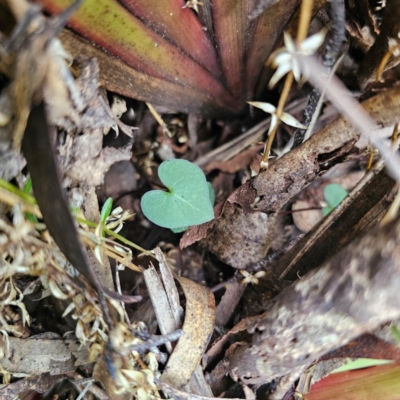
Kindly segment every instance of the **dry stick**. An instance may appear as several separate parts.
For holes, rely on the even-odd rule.
[[[330,12],[332,24],[332,28],[329,34],[329,38],[324,50],[322,57],[322,62],[326,70],[327,75],[331,71],[338,57],[345,35],[345,17],[344,0],[333,0],[328,3],[330,7]],[[318,88],[314,88],[311,93],[307,106],[303,112],[301,123],[306,126],[309,126],[314,114],[317,112],[319,103],[321,98],[321,93]],[[304,140],[307,130],[303,129],[298,129],[295,133],[292,148],[293,149],[299,146]]]
[[[286,77],[284,85],[279,101],[276,111],[276,116],[278,117],[277,122],[274,128],[271,132],[268,138],[261,163],[261,169],[268,168],[268,162],[269,156],[272,146],[273,141],[275,137],[281,116],[293,82],[293,72],[291,71]],[[310,22],[314,0],[302,0],[301,6],[299,23],[297,35],[297,46],[306,38]]]
[[[393,147],[395,148],[396,145],[398,140],[399,128],[399,123],[396,123],[394,126],[392,135],[391,139]]]
[[[320,113],[320,111],[324,102],[326,88],[319,93],[321,93],[315,110],[313,113],[312,117],[305,135],[303,141],[304,141],[310,138],[313,133],[313,131]],[[341,62],[344,57],[346,52],[343,52],[343,53],[338,59],[332,68],[329,75],[328,79],[328,83],[329,83],[334,75],[337,68]]]
[[[146,104],[150,111],[153,116],[159,124],[161,126],[163,133],[164,133],[169,137],[171,138],[173,136],[171,132],[169,130],[167,125],[164,121],[161,116],[155,109],[151,104],[146,102]]]
[[[311,57],[306,57],[299,55],[299,59],[303,67],[314,72],[309,79],[314,86],[322,89],[326,86],[326,91],[328,97],[336,108],[350,121],[353,126],[359,130],[362,135],[364,135],[386,160],[387,169],[389,173],[396,181],[400,182],[400,157],[392,151],[378,135],[375,136],[370,133],[376,125],[375,121],[371,117],[356,100],[352,98],[351,94],[338,78],[332,76],[332,81],[326,85],[326,81],[324,77],[325,70],[318,61]]]

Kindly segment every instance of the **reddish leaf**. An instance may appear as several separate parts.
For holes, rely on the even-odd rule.
[[[153,2],[146,0],[121,0],[122,4],[149,27],[163,37],[167,38],[195,60],[210,71],[215,76],[219,76],[219,70],[214,45],[206,34],[200,22],[193,12],[188,8],[182,8],[186,3],[182,0],[160,0]]]
[[[346,400],[400,400],[400,364],[390,364],[381,366],[353,371],[332,374],[313,385],[309,394],[304,395],[306,400],[331,400],[335,399]]]
[[[101,69],[108,75],[105,81],[107,89],[114,90],[121,94],[187,112],[221,116],[242,111],[253,94],[255,85],[264,63],[296,7],[298,0],[282,0],[271,6],[257,19],[251,21],[248,17],[257,0],[204,0],[198,17],[191,9],[183,8],[185,0],[86,0],[69,22],[69,26],[85,38],[90,40],[119,59],[111,59],[116,64],[120,59],[129,68],[121,75],[121,65],[116,66],[116,77],[112,77],[113,69],[104,70],[104,65],[109,63],[99,61]],[[58,13],[71,4],[73,0],[37,0],[49,13]],[[92,53],[88,45],[80,43],[78,39],[72,38],[73,44],[67,47],[75,57],[79,48],[85,47],[84,53]],[[108,81],[115,82],[108,85]]]

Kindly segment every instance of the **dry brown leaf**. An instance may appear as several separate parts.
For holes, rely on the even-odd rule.
[[[208,397],[196,395],[179,390],[168,384],[158,379],[157,383],[166,394],[175,400],[216,400],[220,398],[211,397]],[[242,399],[235,398],[230,399],[233,400],[240,400]]]
[[[212,292],[207,288],[199,285],[183,277],[176,277],[183,289],[186,299],[186,303],[185,318],[183,328],[184,333],[179,340],[171,356],[161,377],[162,381],[176,388],[180,388],[188,382],[192,374],[200,362],[202,356],[208,343],[214,328],[215,302]]]
[[[105,174],[114,163],[125,160],[129,160],[132,156],[131,151],[132,144],[129,144],[123,147],[117,148],[107,147],[101,150],[101,151],[96,157],[87,159],[80,159],[76,160],[71,165],[71,162],[65,172],[65,174],[74,181],[81,182],[90,186],[97,186],[102,184]]]
[[[303,200],[296,200],[292,205],[292,209],[293,213],[292,214],[293,221],[297,228],[301,231],[307,233],[323,218],[322,211],[318,210],[312,209],[315,205],[309,201]]]
[[[152,264],[143,272],[143,274],[149,294],[154,309],[161,333],[165,335],[174,331],[179,328],[176,324],[173,311],[172,311],[170,303],[163,284],[157,272]],[[171,344],[167,342],[166,346],[168,351],[171,352],[172,348]]]
[[[254,317],[250,317],[242,319],[239,323],[234,326],[230,331],[213,343],[209,350],[204,354],[202,362],[203,368],[205,369],[214,362],[217,358],[222,356],[222,353],[226,347],[229,341],[233,341],[236,336],[242,332],[248,329],[259,321],[259,316]]]
[[[242,152],[231,159],[225,162],[221,161],[213,161],[206,165],[205,171],[206,173],[211,171],[214,169],[218,169],[223,172],[230,173],[235,173],[240,170],[250,165],[255,157],[263,150],[264,144],[259,146],[255,146]]]
[[[43,374],[49,372],[53,375],[61,374],[66,372],[73,371],[77,365],[81,365],[88,362],[89,353],[85,347],[80,348],[80,345],[75,340],[46,339],[34,338],[22,339],[10,337],[10,357],[1,359],[2,366],[5,370],[11,373],[19,373],[31,375]]]
[[[48,391],[56,382],[66,377],[66,375],[59,375],[41,374],[40,376],[34,375],[28,377],[24,379],[19,380],[8,385],[0,389],[0,398],[5,399],[15,399],[20,398],[19,395],[28,391],[33,391],[41,394]]]

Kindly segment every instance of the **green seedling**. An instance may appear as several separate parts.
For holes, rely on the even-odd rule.
[[[334,183],[332,184],[328,184],[324,189],[324,196],[326,201],[328,205],[322,208],[322,212],[323,216],[327,215],[335,208],[341,203],[348,194],[348,192],[339,184]]]
[[[336,373],[355,370],[365,368],[381,365],[392,363],[394,362],[391,360],[374,359],[362,358],[354,359],[348,358],[346,364],[345,364],[338,368],[333,371],[332,373]]]
[[[180,232],[186,229],[190,226],[197,225],[210,221],[214,218],[213,204],[214,192],[211,185],[207,182],[204,174],[200,168],[191,162],[184,160],[173,159],[163,162],[158,169],[158,174],[161,181],[166,187],[168,191],[158,190],[153,190],[146,193],[142,198],[141,203],[141,207],[144,214],[151,222],[162,227],[169,228],[175,232]]]
[[[29,177],[27,181],[24,186],[23,192],[29,195],[30,195],[32,188],[32,179]],[[34,215],[30,213],[25,213],[26,218],[32,222],[37,223],[38,221],[38,220],[35,215]]]
[[[396,341],[398,346],[400,347],[400,332],[396,326],[394,324],[391,328],[391,331],[393,336]]]
[[[102,227],[102,236],[105,237],[105,232],[104,230],[106,223],[107,218],[109,217],[112,209],[113,204],[113,200],[110,196],[103,205],[102,210],[101,208],[100,220]]]
[[[32,187],[32,179],[29,177],[24,186],[24,187],[23,191],[27,194],[29,195],[31,193]]]

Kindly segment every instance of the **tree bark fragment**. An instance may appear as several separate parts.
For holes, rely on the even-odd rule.
[[[236,379],[240,379],[249,384],[260,384],[290,373],[301,366],[306,366],[316,359],[329,351],[344,345],[361,334],[375,329],[382,324],[400,317],[400,218],[383,227],[375,229],[366,236],[356,241],[339,253],[320,269],[313,271],[281,292],[272,306],[248,329],[253,335],[251,344],[239,346],[230,358],[230,375]]]

